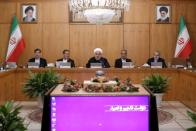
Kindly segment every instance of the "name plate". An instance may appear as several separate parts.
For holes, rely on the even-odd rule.
[[[28,66],[28,68],[39,68],[39,66]]]
[[[151,66],[151,68],[162,68],[162,66]]]
[[[60,68],[71,68],[71,66],[61,66],[60,64]]]

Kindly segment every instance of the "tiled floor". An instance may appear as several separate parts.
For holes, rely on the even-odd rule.
[[[160,131],[186,131],[186,129],[191,127],[196,126],[196,124],[194,124],[186,114],[187,110],[191,110],[190,109],[186,107],[186,106],[179,102],[175,101],[167,101],[162,103],[162,107],[160,109],[168,112],[172,114],[173,114],[174,118],[166,123],[162,124],[159,125],[159,127]],[[29,131],[40,131],[41,127],[41,124],[37,122],[31,121],[28,117],[29,113],[30,113],[37,108],[37,103],[35,102],[22,102],[19,104],[23,105],[21,116],[25,118],[27,120],[25,121],[28,125],[29,123],[28,130]]]
[[[160,125],[159,126],[160,131],[186,131],[186,129],[191,127],[196,126],[187,115],[187,110],[191,111],[191,110],[181,103],[176,101],[166,101],[168,102],[163,102],[161,109],[166,111],[170,113],[174,116],[173,120],[172,120],[167,123]]]

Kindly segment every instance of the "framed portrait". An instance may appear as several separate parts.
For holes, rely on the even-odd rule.
[[[82,12],[74,12],[70,11],[69,14],[70,19],[70,23],[89,23],[86,18],[83,14]],[[122,23],[123,17],[123,11],[119,10],[117,10],[116,13],[116,15],[115,15],[110,23]]]
[[[21,4],[21,21],[24,23],[37,23],[38,19],[38,14],[37,16],[38,13],[37,4]]]
[[[156,18],[155,16],[156,20],[156,23],[165,23],[166,24],[171,23],[171,6],[169,5],[164,5],[158,4],[160,5],[156,5]]]

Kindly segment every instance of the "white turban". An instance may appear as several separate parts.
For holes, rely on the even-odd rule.
[[[103,53],[103,50],[100,48],[95,48],[94,51],[94,53],[99,52]]]

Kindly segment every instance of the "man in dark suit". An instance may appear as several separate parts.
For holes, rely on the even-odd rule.
[[[162,62],[162,66],[163,68],[167,68],[167,66],[164,59],[160,57],[160,52],[159,51],[155,51],[154,53],[154,57],[148,59],[147,64],[151,66],[151,63],[154,62]]]
[[[90,68],[92,62],[93,63],[101,63],[103,69],[104,68],[109,68],[110,66],[106,58],[102,57],[102,54],[103,52],[101,48],[97,48],[95,49],[94,50],[94,57],[92,57],[89,59],[87,64],[86,65],[87,68]]]
[[[29,62],[32,62],[39,63],[39,67],[46,67],[47,66],[47,62],[46,59],[42,58],[41,57],[41,49],[38,49],[38,48],[34,50],[34,58],[29,59],[28,63]]]
[[[73,61],[70,57],[70,50],[66,49],[64,50],[63,51],[63,58],[57,60],[58,62],[61,61],[67,63],[67,62],[71,63],[71,67],[75,67],[74,59]]]
[[[121,50],[121,58],[115,60],[115,68],[122,68],[122,63],[125,62],[132,62],[132,60],[128,58],[127,57],[127,50]]]

